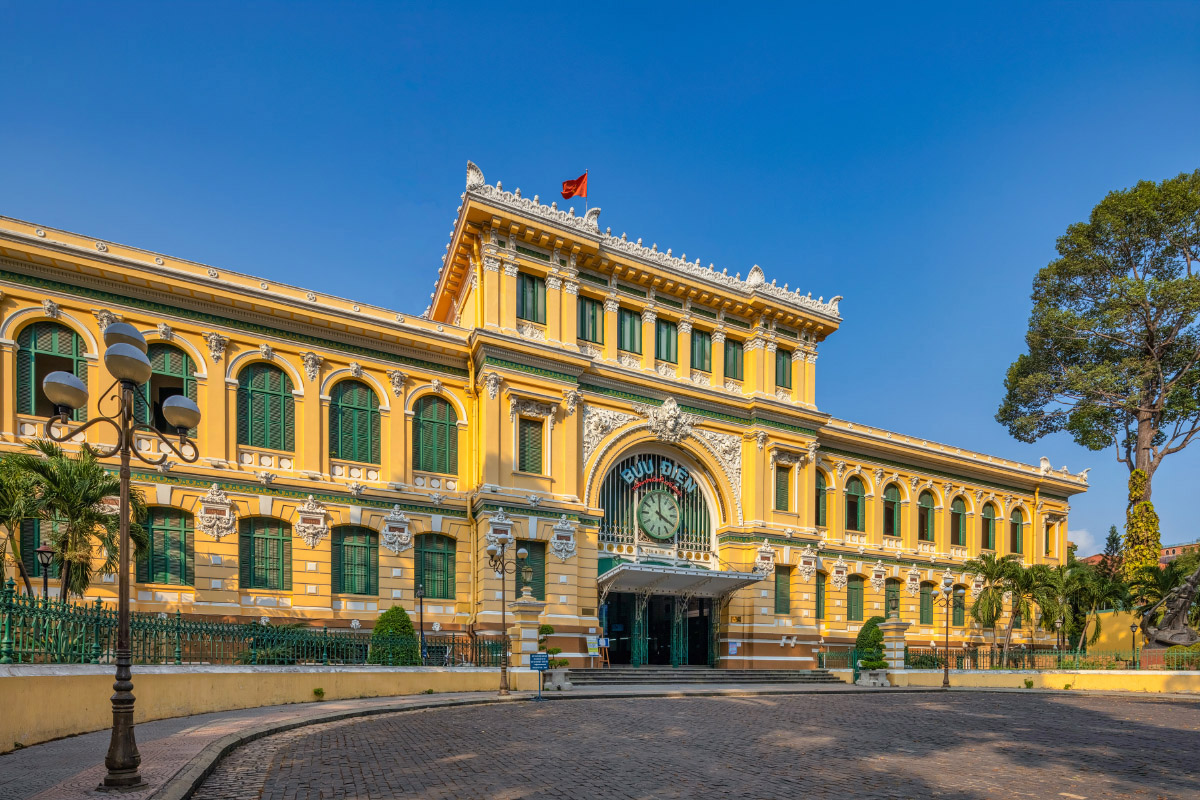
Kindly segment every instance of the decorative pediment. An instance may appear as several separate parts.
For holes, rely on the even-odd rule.
[[[503,542],[508,542],[512,540],[513,519],[500,506],[496,511],[490,512],[489,528],[485,536],[488,544],[499,545]]]
[[[314,549],[329,534],[329,527],[327,521],[327,512],[325,506],[309,495],[306,501],[297,508],[297,520],[294,527],[297,535],[304,540],[309,547]]]
[[[691,435],[695,416],[681,411],[677,402],[673,397],[668,397],[661,406],[655,407],[642,404],[634,404],[634,409],[646,418],[653,433],[658,440],[670,443],[679,443]]]
[[[396,554],[413,547],[413,535],[411,531],[409,518],[405,515],[397,503],[384,520],[382,531],[382,546]]]
[[[551,551],[564,562],[576,553],[576,531],[577,523],[570,521],[564,513],[552,528]]]
[[[871,582],[872,588],[877,592],[883,591],[886,579],[886,569],[881,560],[877,560],[877,562],[872,569]]]
[[[833,586],[838,589],[842,589],[846,588],[848,581],[848,566],[843,557],[839,555],[838,559],[832,566],[830,570],[830,581]]]
[[[527,417],[545,419],[549,421],[551,430],[553,430],[555,415],[556,405],[527,398],[510,396],[510,418],[514,423],[518,417]]]
[[[756,554],[754,572],[765,578],[774,572],[776,555],[774,548],[771,547],[768,540],[764,538],[763,542],[758,548]]]
[[[236,532],[237,520],[233,504],[218,484],[213,482],[208,492],[200,501],[200,508],[196,518],[196,527],[201,531],[211,536],[218,541],[225,536]]]
[[[803,581],[807,582],[811,580],[815,574],[817,562],[817,555],[812,546],[806,544],[799,558],[799,573]]]
[[[906,589],[909,594],[914,596],[918,594],[920,590],[920,574],[918,570],[911,568],[907,574]]]

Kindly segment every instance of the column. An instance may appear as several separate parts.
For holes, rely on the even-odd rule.
[[[903,672],[905,668],[905,631],[910,627],[911,623],[901,621],[898,616],[892,616],[889,610],[889,618],[878,626],[884,636],[883,651],[883,659],[888,662],[888,672]]]
[[[805,356],[804,351],[800,348],[795,348],[791,354],[791,361],[792,387],[791,398],[794,403],[804,403],[805,391],[807,384],[805,372]]]
[[[529,655],[538,651],[538,620],[547,603],[533,599],[529,586],[525,586],[521,597],[508,603],[508,612],[514,619],[508,630],[511,646],[509,665],[510,669],[529,667]],[[515,679],[512,688],[517,688]]]
[[[813,350],[805,355],[805,366],[804,393],[802,402],[807,405],[815,408],[815,366],[817,358],[817,353],[814,346]]]
[[[568,278],[563,279],[560,311],[561,317],[561,331],[560,338],[564,345],[571,349],[577,349],[578,329],[578,283]]]
[[[655,330],[657,316],[652,304],[646,307],[642,312],[642,364],[644,369],[653,371],[655,364]]]
[[[801,496],[797,498],[797,509],[801,517],[801,523],[805,528],[812,529],[816,527],[817,521],[816,514],[817,510],[816,504],[817,448],[816,442],[810,442],[808,446],[808,457],[802,459],[800,469],[801,476],[800,487]]]
[[[690,379],[692,370],[691,363],[691,336],[693,328],[693,324],[690,318],[684,317],[678,324],[678,331],[677,335],[678,343],[677,351],[678,365],[677,373],[681,378]]]
[[[765,349],[765,341],[756,335],[745,342],[743,357],[743,392],[748,395],[764,391],[763,372],[763,364],[766,354]]]
[[[517,278],[518,266],[515,260],[505,260],[503,264],[503,272],[500,280],[501,288],[499,296],[500,307],[499,312],[500,326],[501,330],[512,332],[516,330]]]
[[[546,335],[549,342],[571,341],[575,338],[573,334],[569,337],[562,325],[562,279],[555,274],[549,274],[546,278]]]
[[[603,354],[605,361],[616,362],[618,350],[618,319],[619,303],[615,294],[611,294],[604,300],[604,321]]]
[[[481,295],[481,301],[480,306],[482,310],[480,323],[481,327],[497,328],[500,324],[500,273],[501,261],[499,257],[497,248],[493,245],[488,245],[482,263],[482,282],[479,288]]]
[[[768,341],[765,346],[763,382],[763,392],[769,396],[774,397],[777,389],[776,382],[776,369],[777,343],[773,341]]]
[[[713,387],[723,388],[725,381],[725,345],[726,335],[723,329],[719,328],[712,333],[712,353],[711,377]]]

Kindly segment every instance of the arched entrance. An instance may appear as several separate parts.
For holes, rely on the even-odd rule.
[[[722,571],[716,553],[714,521],[719,515],[714,484],[706,469],[675,448],[661,446],[637,450],[620,458],[610,467],[600,487],[599,504],[605,514],[599,530],[599,576],[601,621],[613,664],[713,665],[717,662],[718,616],[721,599],[737,588],[758,581],[759,575]]]

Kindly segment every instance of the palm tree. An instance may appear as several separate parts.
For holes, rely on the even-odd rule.
[[[1049,570],[1045,565],[1025,566],[1015,559],[1008,563],[1003,587],[1010,596],[1010,613],[1002,653],[1002,663],[1006,664],[1012,633],[1016,619],[1030,620],[1035,606],[1043,608],[1054,604],[1051,593],[1046,587],[1052,579],[1048,576]]]
[[[1090,569],[1081,573],[1081,577],[1075,588],[1077,607],[1084,611],[1083,625],[1080,633],[1076,650],[1081,652],[1085,643],[1094,644],[1102,634],[1099,616],[1100,610],[1116,606],[1125,602],[1127,598],[1127,587],[1119,580],[1115,580],[1105,573],[1095,569]],[[1096,624],[1091,637],[1087,637],[1087,631],[1093,620]]]
[[[994,553],[987,553],[964,564],[964,571],[982,578],[984,586],[975,594],[970,612],[972,619],[980,625],[992,629],[992,646],[996,643],[996,626],[1003,615],[1005,587],[1009,565],[1017,557],[1010,555],[998,558]]]
[[[91,584],[95,566],[95,556],[102,556],[98,571],[109,575],[117,571],[119,548],[119,516],[104,505],[104,499],[120,494],[119,477],[105,468],[92,448],[84,444],[76,458],[66,454],[58,444],[48,440],[40,439],[27,444],[29,451],[10,455],[16,468],[30,477],[34,488],[33,510],[44,520],[53,520],[54,530],[50,538],[54,550],[53,563],[59,567],[63,599],[72,594],[82,597]],[[140,523],[146,516],[146,508],[140,490],[130,489],[131,518],[130,533],[135,558],[143,554],[148,546],[148,535]]]
[[[1138,602],[1137,611],[1141,615],[1163,599],[1189,575],[1177,561],[1145,567],[1140,571],[1129,586],[1132,597]]]
[[[10,548],[19,573],[28,595],[33,595],[33,588],[24,561],[20,546],[20,528],[23,520],[34,515],[33,503],[34,495],[32,481],[29,475],[18,468],[13,462],[11,456],[4,456],[0,461],[0,522],[6,530],[5,538],[0,541],[0,582],[6,579],[4,564],[6,551]]]

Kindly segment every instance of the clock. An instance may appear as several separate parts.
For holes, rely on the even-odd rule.
[[[675,498],[670,492],[662,490],[654,490],[643,495],[638,504],[637,511],[637,519],[643,531],[653,539],[665,540],[673,537],[680,524],[680,508]]]

